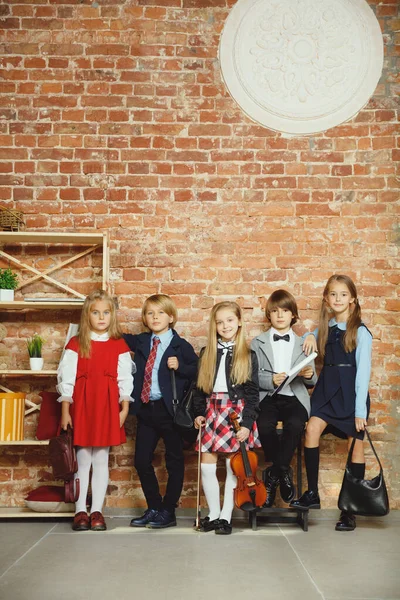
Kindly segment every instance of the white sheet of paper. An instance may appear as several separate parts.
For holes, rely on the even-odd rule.
[[[272,395],[279,393],[285,385],[290,384],[300,371],[309,364],[317,357],[317,353],[313,351],[309,356],[305,357],[302,361],[293,366],[289,371],[285,379],[274,391]]]

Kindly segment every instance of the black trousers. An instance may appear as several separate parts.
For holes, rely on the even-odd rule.
[[[260,412],[257,423],[260,439],[266,460],[272,462],[275,467],[279,467],[288,468],[303,431],[308,418],[307,411],[295,396],[288,396],[277,394],[263,400],[260,404]],[[282,421],[283,425],[282,435],[278,436],[276,429],[277,421]]]
[[[163,508],[173,512],[177,505],[182,491],[184,475],[184,464],[183,445],[181,435],[175,427],[172,418],[162,399],[142,405],[137,421],[137,429],[134,465],[137,471],[146,500],[149,508],[159,510]],[[155,449],[161,437],[165,446],[165,459],[168,478],[165,496],[161,497],[158,481],[152,464]]]

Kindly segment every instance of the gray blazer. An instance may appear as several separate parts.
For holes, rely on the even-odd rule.
[[[273,374],[268,371],[274,371],[273,351],[270,339],[270,332],[267,331],[254,338],[251,343],[251,348],[256,353],[259,365],[259,375],[260,401],[267,401],[269,396],[272,394],[275,388],[272,380]],[[292,391],[301,404],[306,408],[308,415],[310,415],[310,397],[307,388],[313,388],[317,380],[314,361],[309,364],[314,370],[314,376],[310,379],[306,379],[302,377],[297,377],[291,382],[290,386]],[[291,363],[291,368],[306,357],[302,349],[303,339],[294,333],[295,341]]]

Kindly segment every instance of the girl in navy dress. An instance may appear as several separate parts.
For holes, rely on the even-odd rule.
[[[371,366],[372,335],[361,320],[361,311],[356,288],[352,280],[347,275],[334,275],[329,278],[324,290],[317,335],[318,350],[324,361],[323,368],[311,398],[311,416],[307,426],[304,453],[309,488],[299,499],[292,501],[291,506],[299,509],[320,508],[320,501],[318,492],[319,442],[322,433],[332,433],[339,437],[348,439],[349,448],[354,437],[356,438],[352,459],[352,471],[355,477],[363,480],[365,472],[365,463],[363,445],[364,432],[367,422],[370,406],[370,400],[368,390]],[[338,531],[353,531],[356,525],[355,516],[343,511],[335,528]]]
[[[234,490],[237,485],[237,479],[232,470],[230,463],[231,455],[239,450],[239,442],[247,442],[248,447],[260,447],[257,428],[255,421],[258,414],[259,395],[258,386],[258,363],[255,352],[251,351],[246,344],[241,308],[237,303],[228,301],[216,304],[211,311],[208,341],[200,356],[199,370],[194,398],[195,428],[199,429],[204,424],[201,437],[201,467],[202,485],[209,509],[209,515],[201,521],[201,530],[205,532],[215,531],[216,534],[228,535],[232,532],[231,519],[234,503]],[[220,490],[216,472],[219,453],[225,457],[226,475],[223,506],[221,511],[220,500]],[[229,416],[231,409],[235,411],[241,419],[241,428],[236,435],[233,431]]]

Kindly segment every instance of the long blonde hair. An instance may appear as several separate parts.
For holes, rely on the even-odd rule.
[[[325,348],[328,337],[329,321],[332,315],[329,311],[326,300],[330,291],[331,285],[335,282],[343,283],[347,287],[350,294],[354,301],[350,306],[350,314],[346,326],[346,331],[343,340],[343,345],[346,352],[351,352],[356,348],[357,342],[357,331],[361,323],[361,308],[358,300],[356,287],[351,278],[346,275],[334,274],[328,280],[323,292],[323,299],[321,305],[319,320],[318,341],[318,350],[322,358],[325,356]]]
[[[241,384],[249,379],[251,371],[250,350],[246,343],[242,311],[239,305],[236,302],[226,301],[217,304],[212,308],[209,323],[208,342],[200,358],[200,363],[197,383],[197,387],[207,394],[211,394],[214,384],[216,373],[217,351],[217,340],[216,317],[218,311],[222,309],[228,309],[232,311],[240,321],[240,325],[235,340],[235,344],[233,348],[233,362],[231,372],[231,378],[234,383]]]
[[[105,290],[95,290],[87,296],[84,302],[82,310],[78,335],[79,347],[80,355],[85,358],[90,358],[91,342],[91,331],[89,318],[91,309],[94,303],[98,301],[104,301],[108,302],[111,315],[110,324],[108,331],[109,337],[116,339],[123,337],[118,323],[115,304],[111,296]]]

